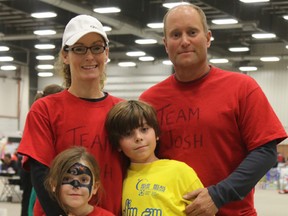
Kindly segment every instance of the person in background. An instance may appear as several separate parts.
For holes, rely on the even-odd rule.
[[[98,207],[96,202],[94,206],[89,203],[93,196],[96,196],[98,190],[101,189],[100,174],[100,169],[93,155],[86,151],[84,147],[75,146],[67,149],[58,154],[52,162],[49,172],[45,180],[44,184],[51,197],[57,201],[67,215],[80,216],[113,216],[114,214],[102,208]]]
[[[185,215],[185,207],[189,202],[183,198],[183,194],[204,187],[193,169],[184,163],[179,161],[162,159],[160,161],[155,154],[155,150],[160,133],[156,112],[151,106],[143,102],[132,100],[119,102],[111,109],[107,116],[106,124],[105,124],[110,142],[114,148],[122,151],[130,159],[130,164],[125,178],[123,183],[122,204],[122,216],[136,215],[135,212],[139,215],[176,215],[178,216]]]
[[[21,188],[23,192],[22,194],[21,207],[21,216],[33,216],[33,208],[35,203],[36,197],[36,193],[32,185],[30,173],[31,172],[27,171],[20,166],[20,170]],[[55,84],[50,84],[46,86],[45,86],[43,90],[36,93],[34,97],[34,101],[35,101],[43,97],[63,91],[64,89],[61,85]],[[23,158],[21,155],[21,162]]]
[[[66,215],[56,201],[51,199],[43,184],[45,175],[49,170],[50,164],[57,155],[66,149],[72,146],[83,146],[95,157],[99,165],[101,171],[100,175],[104,190],[99,201],[99,206],[112,212],[116,215],[120,215],[121,211],[122,178],[122,168],[121,155],[112,149],[106,138],[106,131],[104,125],[107,112],[122,99],[113,96],[103,91],[104,84],[106,77],[105,69],[109,54],[108,38],[101,23],[94,17],[87,15],[78,15],[70,20],[65,28],[62,39],[62,45],[55,68],[59,69],[64,75],[66,89],[60,93],[54,94],[41,98],[34,102],[27,116],[22,139],[17,152],[29,158],[23,163],[24,167],[31,170],[32,182],[34,188],[37,194],[37,198],[34,209],[34,216],[42,215],[41,206],[47,216]]]
[[[150,103],[157,111],[161,133],[159,149],[159,157],[182,161],[194,168],[205,187],[186,194],[183,198],[194,201],[186,207],[186,213],[190,216],[199,215],[203,216],[216,215],[220,216],[257,215],[254,205],[253,197],[255,185],[275,163],[277,158],[276,145],[288,136],[260,87],[253,78],[247,75],[223,70],[208,64],[207,53],[211,43],[211,33],[208,29],[206,18],[201,8],[192,4],[185,5],[181,4],[169,10],[164,17],[164,43],[166,51],[174,67],[174,73],[165,80],[146,90],[139,96],[140,100]]]
[[[43,90],[44,91],[41,91],[37,92],[34,98],[34,102],[35,101],[43,97],[60,92],[64,90],[64,87],[60,86],[62,85],[54,84],[50,84],[46,86],[45,86]]]
[[[18,164],[16,158],[12,159],[12,157],[11,153],[5,153],[3,158],[0,160],[2,161],[1,168],[1,172],[9,173],[12,174],[16,174],[14,175],[18,174]]]

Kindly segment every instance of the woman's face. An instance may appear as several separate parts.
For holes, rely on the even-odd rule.
[[[90,169],[84,162],[78,162],[71,166],[70,168],[64,176],[60,189],[60,197],[61,202],[71,210],[76,209],[87,206],[89,201],[94,194],[96,194],[98,188],[96,184]]]
[[[93,54],[89,48],[85,54],[77,54],[71,50],[67,52],[62,50],[63,61],[65,64],[69,64],[70,66],[71,75],[72,83],[79,81],[92,81],[99,80],[104,72],[106,63],[108,59],[109,49],[107,46],[103,53]],[[95,33],[88,33],[79,39],[74,45],[70,46],[70,48],[78,47],[80,46],[89,47],[97,45],[105,46],[104,40],[99,34]]]

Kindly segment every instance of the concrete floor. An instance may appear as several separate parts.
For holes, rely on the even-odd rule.
[[[260,189],[256,189],[255,196],[255,206],[258,212],[258,216],[288,216],[288,194],[280,194],[276,191],[278,190],[266,189],[268,190]],[[20,203],[14,203],[0,202],[0,216],[20,216],[20,212],[21,208]]]

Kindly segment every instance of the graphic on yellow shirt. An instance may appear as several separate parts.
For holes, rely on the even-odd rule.
[[[160,193],[164,193],[165,191],[165,186],[160,185],[158,184],[154,184],[151,188],[151,185],[147,179],[138,179],[138,181],[136,185],[136,189],[138,192],[138,196],[151,196],[155,197]],[[125,208],[124,212],[128,215],[133,216],[137,216],[138,211],[137,207],[133,207],[132,200],[130,199],[126,199],[125,204]],[[161,209],[153,208],[146,208],[144,212],[141,213],[141,215],[162,216],[162,211]]]
[[[131,164],[127,172],[127,176],[124,180],[123,184],[122,203],[122,216],[169,216],[174,215],[181,216],[185,216],[185,206],[191,202],[183,199],[183,195],[198,188],[202,188],[203,186],[193,169],[184,163],[178,161],[162,159],[148,164]]]

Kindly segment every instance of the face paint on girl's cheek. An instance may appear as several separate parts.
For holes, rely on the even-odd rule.
[[[89,196],[90,196],[92,192],[93,180],[93,176],[90,169],[86,166],[80,163],[75,163],[75,164],[71,166],[68,170],[66,175],[63,177],[62,184],[69,184],[73,186],[75,188],[84,187],[88,188],[89,192]]]

